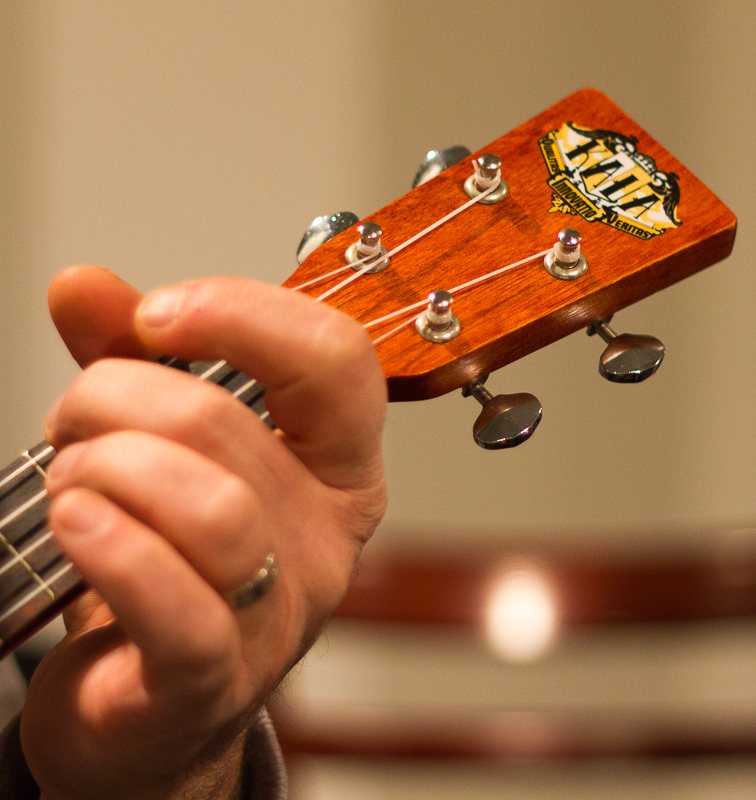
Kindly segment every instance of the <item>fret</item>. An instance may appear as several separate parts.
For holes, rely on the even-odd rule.
[[[266,389],[265,385],[251,378],[243,372],[235,369],[225,361],[188,361],[167,357],[159,360],[164,364],[189,373],[227,389],[252,410],[272,428],[273,423],[265,406],[264,399]]]
[[[15,480],[24,480],[27,475],[34,471],[44,476],[44,468],[52,459],[55,453],[54,449],[48,442],[44,441],[25,453],[16,461],[0,473],[0,493],[5,493],[8,488],[13,486]]]
[[[0,615],[0,658],[10,652],[43,625],[59,613],[66,605],[85,589],[82,578],[72,565],[60,554],[39,576],[40,580],[39,584],[28,584],[6,602]]]
[[[49,569],[44,577],[40,576],[39,584],[29,586],[13,603],[8,605],[0,615],[0,632],[3,626],[16,614],[22,611],[28,611],[31,604],[39,601],[40,608],[49,605],[49,600],[55,600],[56,595],[54,590],[58,581],[62,581],[64,577],[71,576],[75,573],[75,569],[71,563],[61,557],[54,563],[54,569]]]
[[[55,455],[55,449],[44,440],[15,461],[0,473],[0,529],[4,529],[3,520],[14,512],[16,508],[44,489],[44,470]]]
[[[41,526],[34,538],[28,538],[0,563],[0,611],[11,602],[13,597],[28,586],[41,586],[44,581],[42,576],[47,569],[63,556],[50,530],[45,526]],[[52,592],[48,591],[49,599],[54,599]]]

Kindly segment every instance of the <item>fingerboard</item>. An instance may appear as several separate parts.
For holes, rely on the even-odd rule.
[[[44,441],[29,450],[0,472],[0,658],[8,654],[56,615],[86,588],[81,576],[63,554],[54,538],[47,521],[49,502],[45,487],[45,471],[57,452],[48,442]],[[224,362],[185,361],[167,357],[160,360],[163,364],[195,375],[200,378],[224,387],[272,427],[264,402],[265,387]]]

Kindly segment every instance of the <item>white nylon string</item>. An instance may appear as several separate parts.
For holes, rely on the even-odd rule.
[[[496,182],[483,192],[413,236],[390,251],[384,258],[388,258],[400,252],[412,244],[481,200],[496,189],[500,181],[500,175]],[[373,265],[368,263],[358,271],[322,294],[315,299],[318,301],[322,301],[360,277],[367,272]]]
[[[343,266],[330,272],[293,287],[292,286],[292,291],[298,291],[306,287],[322,281],[339,273],[352,268],[350,263]]]
[[[390,313],[369,322],[362,326],[366,329],[380,324],[388,320],[418,308],[428,306],[428,299],[427,298]]]
[[[531,261],[545,256],[552,248],[545,250],[471,280],[452,288],[449,292],[454,295],[472,286],[495,277]],[[394,317],[427,305],[428,301],[425,299],[399,310],[372,321],[364,325],[365,329],[374,326]],[[416,320],[422,314],[416,314],[381,336],[373,340],[376,345]]]
[[[373,340],[373,344],[376,345],[387,339],[394,334],[403,329],[409,324],[415,321],[421,316],[422,312],[406,320],[385,334]],[[427,305],[427,301],[423,301],[423,305]]]
[[[481,182],[494,182],[478,195],[442,219],[438,221],[389,252],[386,257],[389,257],[399,252],[423,236],[429,233],[437,227],[481,200],[497,188],[501,180],[500,169],[497,173],[496,177],[488,179],[480,176],[477,165],[473,164]],[[339,273],[357,266],[374,257],[371,253],[358,260],[291,288],[296,291],[320,282]],[[317,298],[317,300],[322,300],[361,275],[368,271],[369,267],[359,271],[337,286]]]
[[[198,376],[199,380],[206,380],[209,378],[227,364],[228,362],[224,360],[219,360],[221,361],[216,362],[209,368],[205,372]]]
[[[26,450],[21,456],[27,458],[27,461],[13,472],[0,481],[0,488],[28,469],[32,468],[36,468],[37,462],[53,451],[53,446],[49,446],[32,458]]]
[[[513,269],[539,257],[543,258],[552,249],[549,248],[545,250],[523,259],[519,261],[486,274],[478,277],[451,289],[449,293],[457,293],[463,290],[483,281],[488,280],[501,274],[509,270]]]
[[[51,588],[52,584],[68,572],[73,569],[73,563],[66,563],[63,567],[54,573],[48,580],[42,581],[39,584],[34,590],[23,597],[13,606],[3,613],[2,617],[0,617],[1,622],[10,616],[16,611],[25,606],[28,602],[44,591],[51,599],[55,599],[55,595]]]
[[[25,559],[24,556],[34,548],[29,548],[25,551],[20,553],[8,539],[0,532],[0,540],[6,548],[12,555],[11,562],[20,563],[24,569],[28,572],[32,579],[38,586],[33,595],[37,594],[41,591],[46,591],[52,600],[55,596],[46,586],[43,580]],[[0,531],[5,526],[27,511],[34,505],[45,497],[47,493],[46,490],[42,490],[4,518],[0,523]],[[2,617],[3,618],[16,609],[16,605]]]
[[[0,521],[0,530],[1,530],[43,499],[48,494],[45,488],[22,504]]]
[[[54,537],[52,531],[48,530],[44,535],[40,537],[24,550],[18,551],[14,551],[14,556],[0,567],[0,576],[16,564],[26,561],[26,557]]]

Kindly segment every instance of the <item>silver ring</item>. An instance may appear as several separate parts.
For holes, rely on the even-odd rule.
[[[269,553],[266,558],[264,566],[260,568],[252,579],[237,589],[230,593],[229,602],[232,607],[238,609],[244,608],[258,601],[268,593],[274,584],[278,574],[279,568],[274,553]]]

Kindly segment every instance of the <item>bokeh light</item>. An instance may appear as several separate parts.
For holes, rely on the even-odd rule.
[[[502,658],[513,662],[522,663],[533,661],[544,655],[550,648],[556,636],[558,624],[557,604],[553,588],[544,574],[536,569],[522,567],[507,570],[493,587],[488,603],[485,624],[487,641],[494,652]]]

